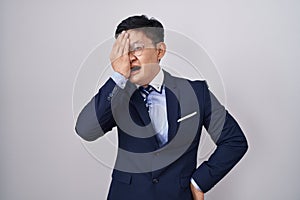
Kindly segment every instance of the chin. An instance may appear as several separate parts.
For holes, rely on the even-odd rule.
[[[149,77],[145,76],[143,71],[138,71],[138,73],[132,75],[132,77],[131,75],[129,79],[130,81],[131,82],[138,85],[145,85],[147,81],[147,78]]]
[[[131,83],[138,84],[139,81],[140,80],[135,77],[130,77],[129,80]]]

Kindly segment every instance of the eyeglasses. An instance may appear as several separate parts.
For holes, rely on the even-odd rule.
[[[142,43],[134,43],[131,47],[130,45],[129,52],[130,53],[131,53],[135,56],[140,56],[142,53],[145,47],[146,46]]]
[[[136,56],[140,56],[142,53],[145,46],[144,44],[140,43],[134,43],[129,49],[129,53],[131,53]]]

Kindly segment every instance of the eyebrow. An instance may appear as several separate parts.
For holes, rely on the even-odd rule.
[[[144,42],[140,40],[138,40],[136,41],[131,43],[130,45],[134,45],[133,44]]]

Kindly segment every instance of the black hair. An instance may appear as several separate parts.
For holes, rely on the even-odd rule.
[[[136,29],[137,31],[141,31],[150,39],[151,39],[154,44],[161,42],[164,42],[164,30],[163,26],[159,21],[154,18],[149,18],[144,15],[140,15],[142,16],[133,16],[129,17],[124,20],[118,25],[116,30],[115,33],[115,38],[117,38],[119,34],[123,31],[126,31],[132,29]]]

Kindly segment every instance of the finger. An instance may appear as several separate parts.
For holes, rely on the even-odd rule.
[[[119,46],[117,41],[115,41],[112,48],[110,56],[111,59],[114,60],[118,58],[119,57],[118,52]]]
[[[125,38],[127,37],[127,33],[124,31],[123,31],[121,36],[119,37],[117,42],[118,42],[116,50],[117,50],[117,52],[118,56],[119,56],[123,55],[124,47],[126,39]]]
[[[125,42],[125,44],[123,54],[128,54],[129,52],[129,45],[130,41],[128,37]]]
[[[120,33],[119,34],[117,38],[117,40],[123,36],[124,36],[124,35],[126,31],[124,30]]]
[[[125,31],[122,31],[117,38],[113,46],[114,51],[117,55],[120,51],[120,45],[125,33]]]
[[[127,38],[125,35],[124,41],[124,45],[123,48],[124,46],[123,51],[123,55],[127,55],[129,51],[129,39],[127,34]]]
[[[128,33],[124,33],[124,35],[120,43],[120,49],[118,49],[122,52],[120,52],[123,56],[124,52],[126,41],[128,37]]]

